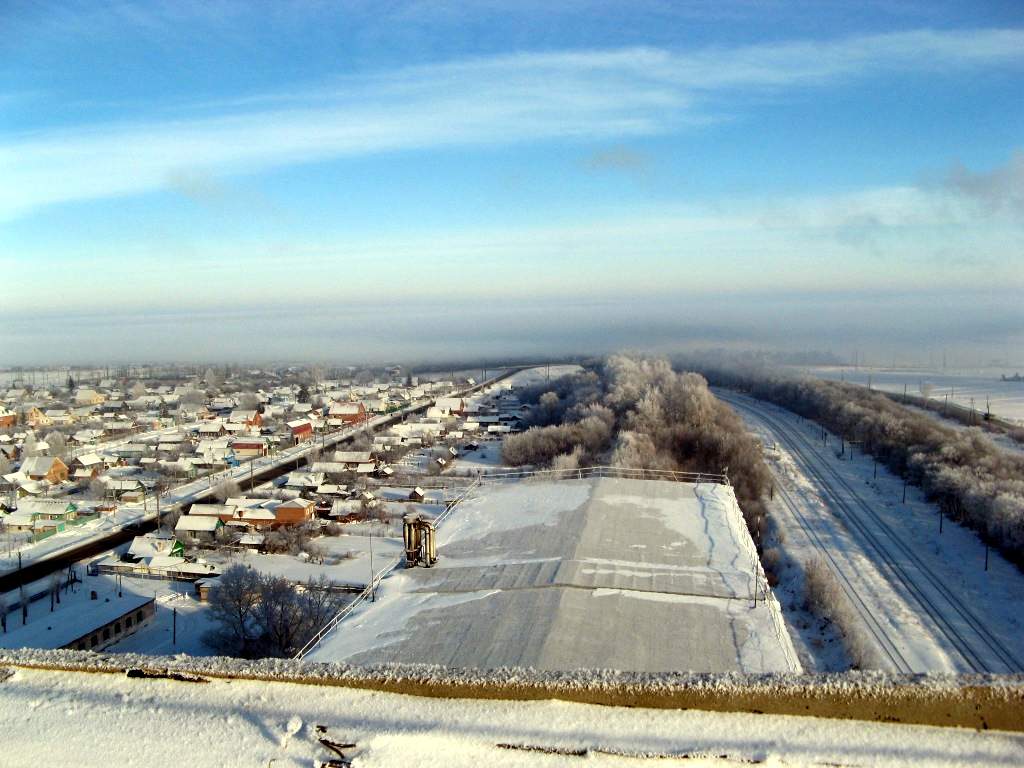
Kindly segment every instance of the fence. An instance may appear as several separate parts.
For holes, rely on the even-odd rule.
[[[718,505],[734,539],[751,563],[753,582],[751,596],[756,609],[758,601],[768,610],[774,633],[791,671],[798,672],[802,670],[790,637],[784,626],[781,607],[770,588],[753,540],[738,506],[703,494],[695,488],[695,495],[702,505],[711,504]]]
[[[661,480],[688,483],[711,483],[728,486],[731,482],[725,473],[706,473],[607,466],[593,466],[583,468],[559,470],[555,469],[538,470],[492,471],[480,471],[479,480],[487,482],[514,481],[533,478],[538,479],[562,480],[598,478],[634,479],[639,480]]]

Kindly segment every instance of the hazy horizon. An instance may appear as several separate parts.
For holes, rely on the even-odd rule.
[[[83,312],[32,316],[0,315],[5,327],[5,365],[26,365],[187,361],[261,363],[284,360],[317,363],[425,362],[431,359],[460,360],[599,355],[627,349],[666,353],[718,347],[742,350],[831,353],[838,359],[889,364],[894,357],[905,365],[939,364],[944,353],[954,365],[1024,364],[1024,312],[1013,290],[969,296],[974,312],[934,314],[944,295],[865,294],[807,295],[692,295],[644,299],[641,313],[633,297],[581,300],[406,302],[399,306],[375,302],[297,307],[261,305],[229,309]],[[52,331],[58,321],[73,324],[74,333],[65,337]]]

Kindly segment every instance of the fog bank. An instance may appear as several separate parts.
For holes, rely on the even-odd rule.
[[[194,311],[98,311],[68,315],[37,313],[0,314],[0,366],[172,361],[225,362],[303,361],[344,363],[355,362],[416,361],[597,354],[623,349],[665,352],[715,346],[795,352],[826,351],[841,359],[880,364],[928,364],[946,354],[950,365],[1016,364],[1024,359],[1024,309],[1016,292],[994,292],[968,294],[708,294],[612,298],[601,300],[474,301],[470,298],[319,305],[255,306]]]

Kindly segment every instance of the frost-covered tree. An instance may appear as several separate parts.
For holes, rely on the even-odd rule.
[[[183,392],[178,402],[189,404],[200,405],[205,403],[207,398],[205,393],[198,389],[191,388]]]
[[[213,389],[217,389],[222,385],[223,380],[219,373],[214,368],[208,367],[203,377],[203,380],[207,387]]]
[[[253,393],[242,393],[238,399],[239,408],[246,410],[255,410],[259,408],[260,404],[259,397]]]
[[[1018,564],[1024,567],[1024,456],[999,448],[978,429],[954,429],[931,416],[905,407],[887,395],[851,384],[783,374],[760,366],[739,364],[726,360],[697,361],[715,383],[744,389],[765,400],[770,401],[823,425],[836,434],[861,441],[864,450],[895,473],[920,486],[945,515],[973,529]]]
[[[236,481],[229,479],[224,479],[215,486],[213,490],[214,496],[222,503],[229,498],[233,498],[241,496],[241,491],[240,487]]]
[[[57,457],[62,457],[66,455],[67,451],[67,440],[65,435],[59,431],[53,430],[46,435],[44,440],[49,447],[48,451],[50,456]]]
[[[223,572],[209,598],[209,609],[211,617],[218,626],[203,639],[214,648],[229,655],[249,656],[259,635],[259,628],[256,621],[256,611],[259,604],[262,581],[257,571],[240,566],[232,566]]]
[[[31,457],[39,454],[37,439],[33,432],[28,433],[23,441],[22,448],[22,452],[25,457]]]

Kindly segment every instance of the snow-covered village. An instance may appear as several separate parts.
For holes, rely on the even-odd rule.
[[[604,766],[1024,766],[1024,144],[1024,18],[1015,0],[828,3],[732,0],[393,0],[11,0],[0,3],[0,727],[0,768],[111,768]]]

